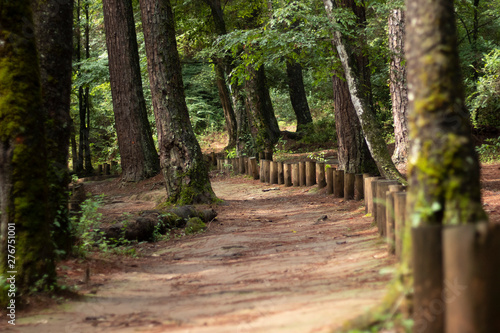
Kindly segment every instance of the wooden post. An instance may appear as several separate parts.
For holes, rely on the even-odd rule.
[[[273,161],[270,161],[270,179],[269,183],[272,184],[278,184],[278,163]]]
[[[337,170],[335,171],[334,182],[334,197],[339,198],[345,197],[344,196],[344,171],[342,170]]]
[[[307,161],[306,164],[306,186],[312,186],[316,184],[316,163],[313,161]]]
[[[354,194],[355,178],[355,174],[353,173],[344,173],[344,199],[346,200],[350,200],[354,199]]]
[[[212,164],[213,166],[217,166],[217,161],[216,157],[215,152],[212,151],[210,155],[211,157]]]
[[[284,184],[287,188],[288,187],[292,186],[293,182],[292,181],[292,164],[288,163],[287,162],[284,166]]]
[[[395,253],[398,258],[401,258],[403,246],[403,239],[406,220],[406,202],[407,192],[396,192],[394,195],[394,212],[395,234]]]
[[[369,177],[365,178],[364,190],[365,204],[365,212],[368,214],[374,215],[373,210],[374,212],[373,199],[373,186],[374,186],[373,182],[378,179],[380,179],[383,177]]]
[[[260,174],[259,176],[260,182],[264,183],[265,181],[265,161],[264,159],[260,159]]]
[[[292,182],[293,186],[300,186],[300,176],[299,163],[295,163],[293,164],[292,165]]]
[[[500,332],[500,225],[483,223],[446,227],[443,232],[444,276],[444,289],[442,299],[446,305],[445,325],[447,333],[484,332]]]
[[[299,162],[299,180],[300,186],[306,186],[306,169],[305,171],[306,166],[305,162]]]
[[[335,169],[331,166],[330,166],[326,168],[326,176],[327,190],[327,194],[333,194],[334,184],[334,173]]]
[[[278,185],[280,185],[284,184],[284,163],[282,162],[277,162],[278,166],[277,165],[278,171]]]
[[[102,175],[103,171],[103,166],[104,165],[100,164],[98,166],[97,174],[98,176]]]
[[[401,185],[389,185],[388,190],[386,193],[386,231],[387,235],[386,239],[388,244],[388,250],[390,254],[395,254],[395,224],[394,213],[395,215],[394,208],[394,194],[405,190],[405,186]]]
[[[252,176],[254,180],[258,180],[259,178],[259,172],[257,165],[257,161],[255,157],[251,157],[250,159],[249,157],[249,168]]]
[[[239,164],[239,173],[244,174],[246,173],[245,162],[245,157],[241,156],[240,156],[238,160]]]
[[[104,166],[104,175],[110,175],[110,165],[109,163],[105,163]]]
[[[266,160],[262,161],[264,162],[264,173],[265,183],[268,183],[269,185],[270,181],[271,161],[266,159]]]
[[[413,332],[438,333],[444,333],[445,304],[443,300],[443,273],[442,228],[441,224],[432,226],[423,226],[412,229],[412,246],[414,289],[414,312],[413,316],[414,322]],[[481,331],[468,330],[463,332],[479,332]],[[450,332],[456,333],[460,331],[455,330]]]
[[[363,174],[357,174],[355,175],[354,188],[354,200],[355,200],[359,201],[364,199],[364,179]]]
[[[326,186],[325,169],[325,163],[316,163],[316,173],[318,188],[320,189],[325,187]]]
[[[387,235],[386,228],[386,193],[388,189],[389,185],[396,185],[399,183],[394,180],[377,180],[376,211],[376,220],[379,232],[379,234],[383,237]]]

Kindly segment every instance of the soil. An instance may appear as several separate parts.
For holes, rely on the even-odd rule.
[[[16,327],[7,327],[5,319],[0,322],[0,331],[19,332],[195,332],[205,333],[246,332],[328,332],[338,327],[344,322],[361,314],[380,302],[392,277],[396,259],[388,254],[385,245],[360,202],[335,199],[316,188],[272,186],[240,176],[230,178],[213,172],[212,183],[217,196],[225,202],[213,207],[219,214],[204,233],[185,236],[172,234],[170,239],[154,243],[144,243],[134,246],[136,256],[92,253],[87,259],[72,259],[61,262],[57,267],[61,284],[78,287],[81,298],[38,303],[17,314]],[[166,195],[159,176],[136,184],[121,184],[118,178],[86,183],[86,188],[94,194],[106,194],[105,206],[101,209],[107,223],[127,213],[153,209]],[[500,223],[500,164],[482,166],[483,204],[493,223]]]

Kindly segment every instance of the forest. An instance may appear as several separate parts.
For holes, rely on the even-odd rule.
[[[301,218],[307,215],[307,198],[295,199],[294,162],[298,174],[311,169],[317,189],[306,193],[325,205],[309,212],[336,211],[314,222],[333,239],[352,236],[325,228],[324,221],[342,220],[339,205],[346,205],[358,236],[371,227],[370,246],[377,249],[376,239],[381,236],[390,253],[380,271],[391,268],[392,275],[374,309],[343,326],[345,331],[434,332],[500,331],[500,322],[493,314],[499,309],[500,287],[487,284],[500,278],[495,251],[500,250],[500,230],[496,215],[497,198],[485,203],[484,193],[498,189],[484,183],[486,166],[488,180],[496,184],[500,154],[500,1],[471,0],[107,0],[0,0],[0,304],[7,309],[7,324],[15,325],[16,314],[41,298],[73,298],[79,292],[65,286],[60,273],[70,266],[83,270],[86,287],[96,262],[111,255],[137,265],[136,258],[153,242],[181,250],[184,242],[225,232],[233,213],[241,210],[241,220],[252,221],[255,197],[265,209],[262,219],[279,221],[296,202]],[[401,186],[405,199],[401,236],[380,220],[379,208],[387,218],[385,196],[374,191],[370,212],[367,190],[373,184],[361,177],[364,199],[367,214],[362,214],[347,193],[348,177],[362,174]],[[432,311],[436,299],[442,300],[449,281],[458,276],[470,282],[459,303],[440,301],[452,310]],[[391,232],[404,241],[400,249],[389,240]],[[271,181],[270,169],[284,174],[284,180]],[[134,208],[109,208],[122,200]],[[256,189],[259,179],[276,188]],[[333,189],[342,176],[342,196]],[[227,244],[221,249],[232,250],[248,246]],[[334,194],[336,202],[322,201],[327,194]],[[487,287],[471,287],[477,278]],[[372,217],[376,228],[361,221]],[[461,263],[458,257],[468,257],[473,263]],[[246,331],[271,331],[249,326]],[[242,186],[251,188],[247,198]]]

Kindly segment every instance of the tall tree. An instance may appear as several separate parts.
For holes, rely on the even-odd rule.
[[[406,68],[404,50],[405,28],[405,14],[403,9],[399,8],[395,8],[390,11],[388,22],[388,28],[390,59],[390,89],[392,105],[392,110],[394,122],[395,148],[392,158],[393,162],[398,165],[405,165],[407,159],[409,144],[408,124],[407,115],[408,96],[407,91],[406,72]]]
[[[185,99],[180,61],[177,49],[173,14],[171,5],[169,0],[140,0],[141,13],[144,33],[152,97],[157,127],[160,153],[160,164],[165,179],[168,201],[182,204],[208,202],[214,201],[215,197],[208,175],[208,170],[191,125]]]
[[[297,131],[303,129],[305,125],[312,123],[312,117],[310,111],[304,86],[302,65],[292,58],[291,58],[286,61],[286,69],[290,99],[297,121]]]
[[[122,181],[138,181],[156,175],[160,170],[158,155],[153,141],[151,127],[148,120],[142,84],[137,41],[132,3],[132,0],[103,0],[103,9],[106,34],[106,39],[109,61],[110,80],[116,129],[121,160],[122,174]]]
[[[73,43],[72,39],[73,19],[73,0],[32,0],[36,43],[39,54],[39,58],[41,77],[43,111],[46,118],[46,129],[48,168],[48,177],[50,185],[48,205],[49,221],[53,222],[53,236],[56,246],[67,254],[71,252],[72,242],[70,230],[68,211],[68,186],[69,182],[68,157],[71,126],[70,109]]]
[[[346,172],[355,173],[376,172],[376,166],[368,148],[363,133],[361,125],[357,116],[355,108],[350,97],[350,92],[343,71],[332,77],[334,97],[334,111],[336,128],[338,143],[338,151],[339,167]],[[359,46],[357,52],[352,55],[355,59],[356,65],[362,75],[361,79],[362,85],[366,95],[371,95],[371,88],[368,57]],[[356,23],[350,28],[361,32],[366,24],[365,10],[364,7],[358,5],[356,1],[350,0],[343,0],[339,2],[342,7],[350,9],[356,16]],[[364,44],[363,40],[364,36],[359,35],[350,39],[351,43],[363,46]]]
[[[230,75],[232,59],[229,57],[224,58],[214,58],[213,60],[215,72],[218,91],[224,113],[229,140],[228,145],[228,149],[237,146],[238,136],[238,126],[234,108],[230,91],[229,91],[226,79],[226,75]],[[220,0],[203,0],[210,8],[216,32],[220,36],[227,34],[227,31]]]
[[[15,274],[16,296],[22,296],[36,286],[47,287],[55,282],[54,254],[47,212],[48,189],[47,174],[47,160],[44,129],[45,117],[42,107],[39,66],[36,47],[31,28],[33,23],[30,0],[5,1],[1,0],[0,5],[0,64],[1,71],[0,80],[0,232],[0,272],[2,280]],[[0,303],[6,304],[8,294],[3,291],[0,295]],[[18,273],[6,273],[13,271]]]
[[[370,96],[367,95],[365,87],[363,86],[362,73],[356,65],[356,60],[354,56],[353,46],[349,42],[341,31],[338,29],[332,32],[333,36],[333,40],[339,56],[349,89],[351,99],[363,131],[367,145],[380,173],[388,179],[396,179],[405,184],[406,181],[399,172],[392,161],[381,131],[380,125],[377,120],[371,104]],[[323,0],[327,14],[332,22],[336,23],[335,14],[333,10],[338,6],[335,0]]]
[[[409,216],[412,226],[426,225],[475,223],[484,220],[486,216],[482,208],[479,177],[479,164],[470,133],[468,114],[464,104],[464,96],[457,50],[453,2],[446,0],[409,0],[407,4],[408,23],[406,50],[408,69],[410,132],[412,143],[409,161]]]

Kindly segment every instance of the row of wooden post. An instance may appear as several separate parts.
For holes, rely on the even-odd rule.
[[[412,255],[412,265],[414,284],[413,306],[414,310],[414,332],[435,333],[500,332],[500,225],[480,223],[455,226],[421,226],[411,229]],[[406,187],[391,180],[386,180],[381,177],[368,177],[364,179],[365,202],[366,212],[373,216],[380,235],[387,240],[389,252],[395,253],[400,259],[403,251],[406,220]]]
[[[346,173],[342,170],[337,170],[336,166],[312,161],[300,162],[292,163],[278,162],[267,159],[261,159],[259,164],[255,157],[240,157],[232,159],[226,158],[217,158],[215,163],[219,171],[232,172],[235,174],[246,174],[252,176],[254,180],[259,180],[264,183],[288,186],[312,186],[317,185],[320,189],[326,187],[326,193],[338,198],[344,198],[347,200],[362,200],[364,197],[364,184],[363,180],[369,174],[360,174]]]
[[[97,174],[98,176],[105,175],[111,175],[112,169],[116,167],[118,163],[116,161],[112,161],[110,165],[110,163],[99,164],[97,167]]]

